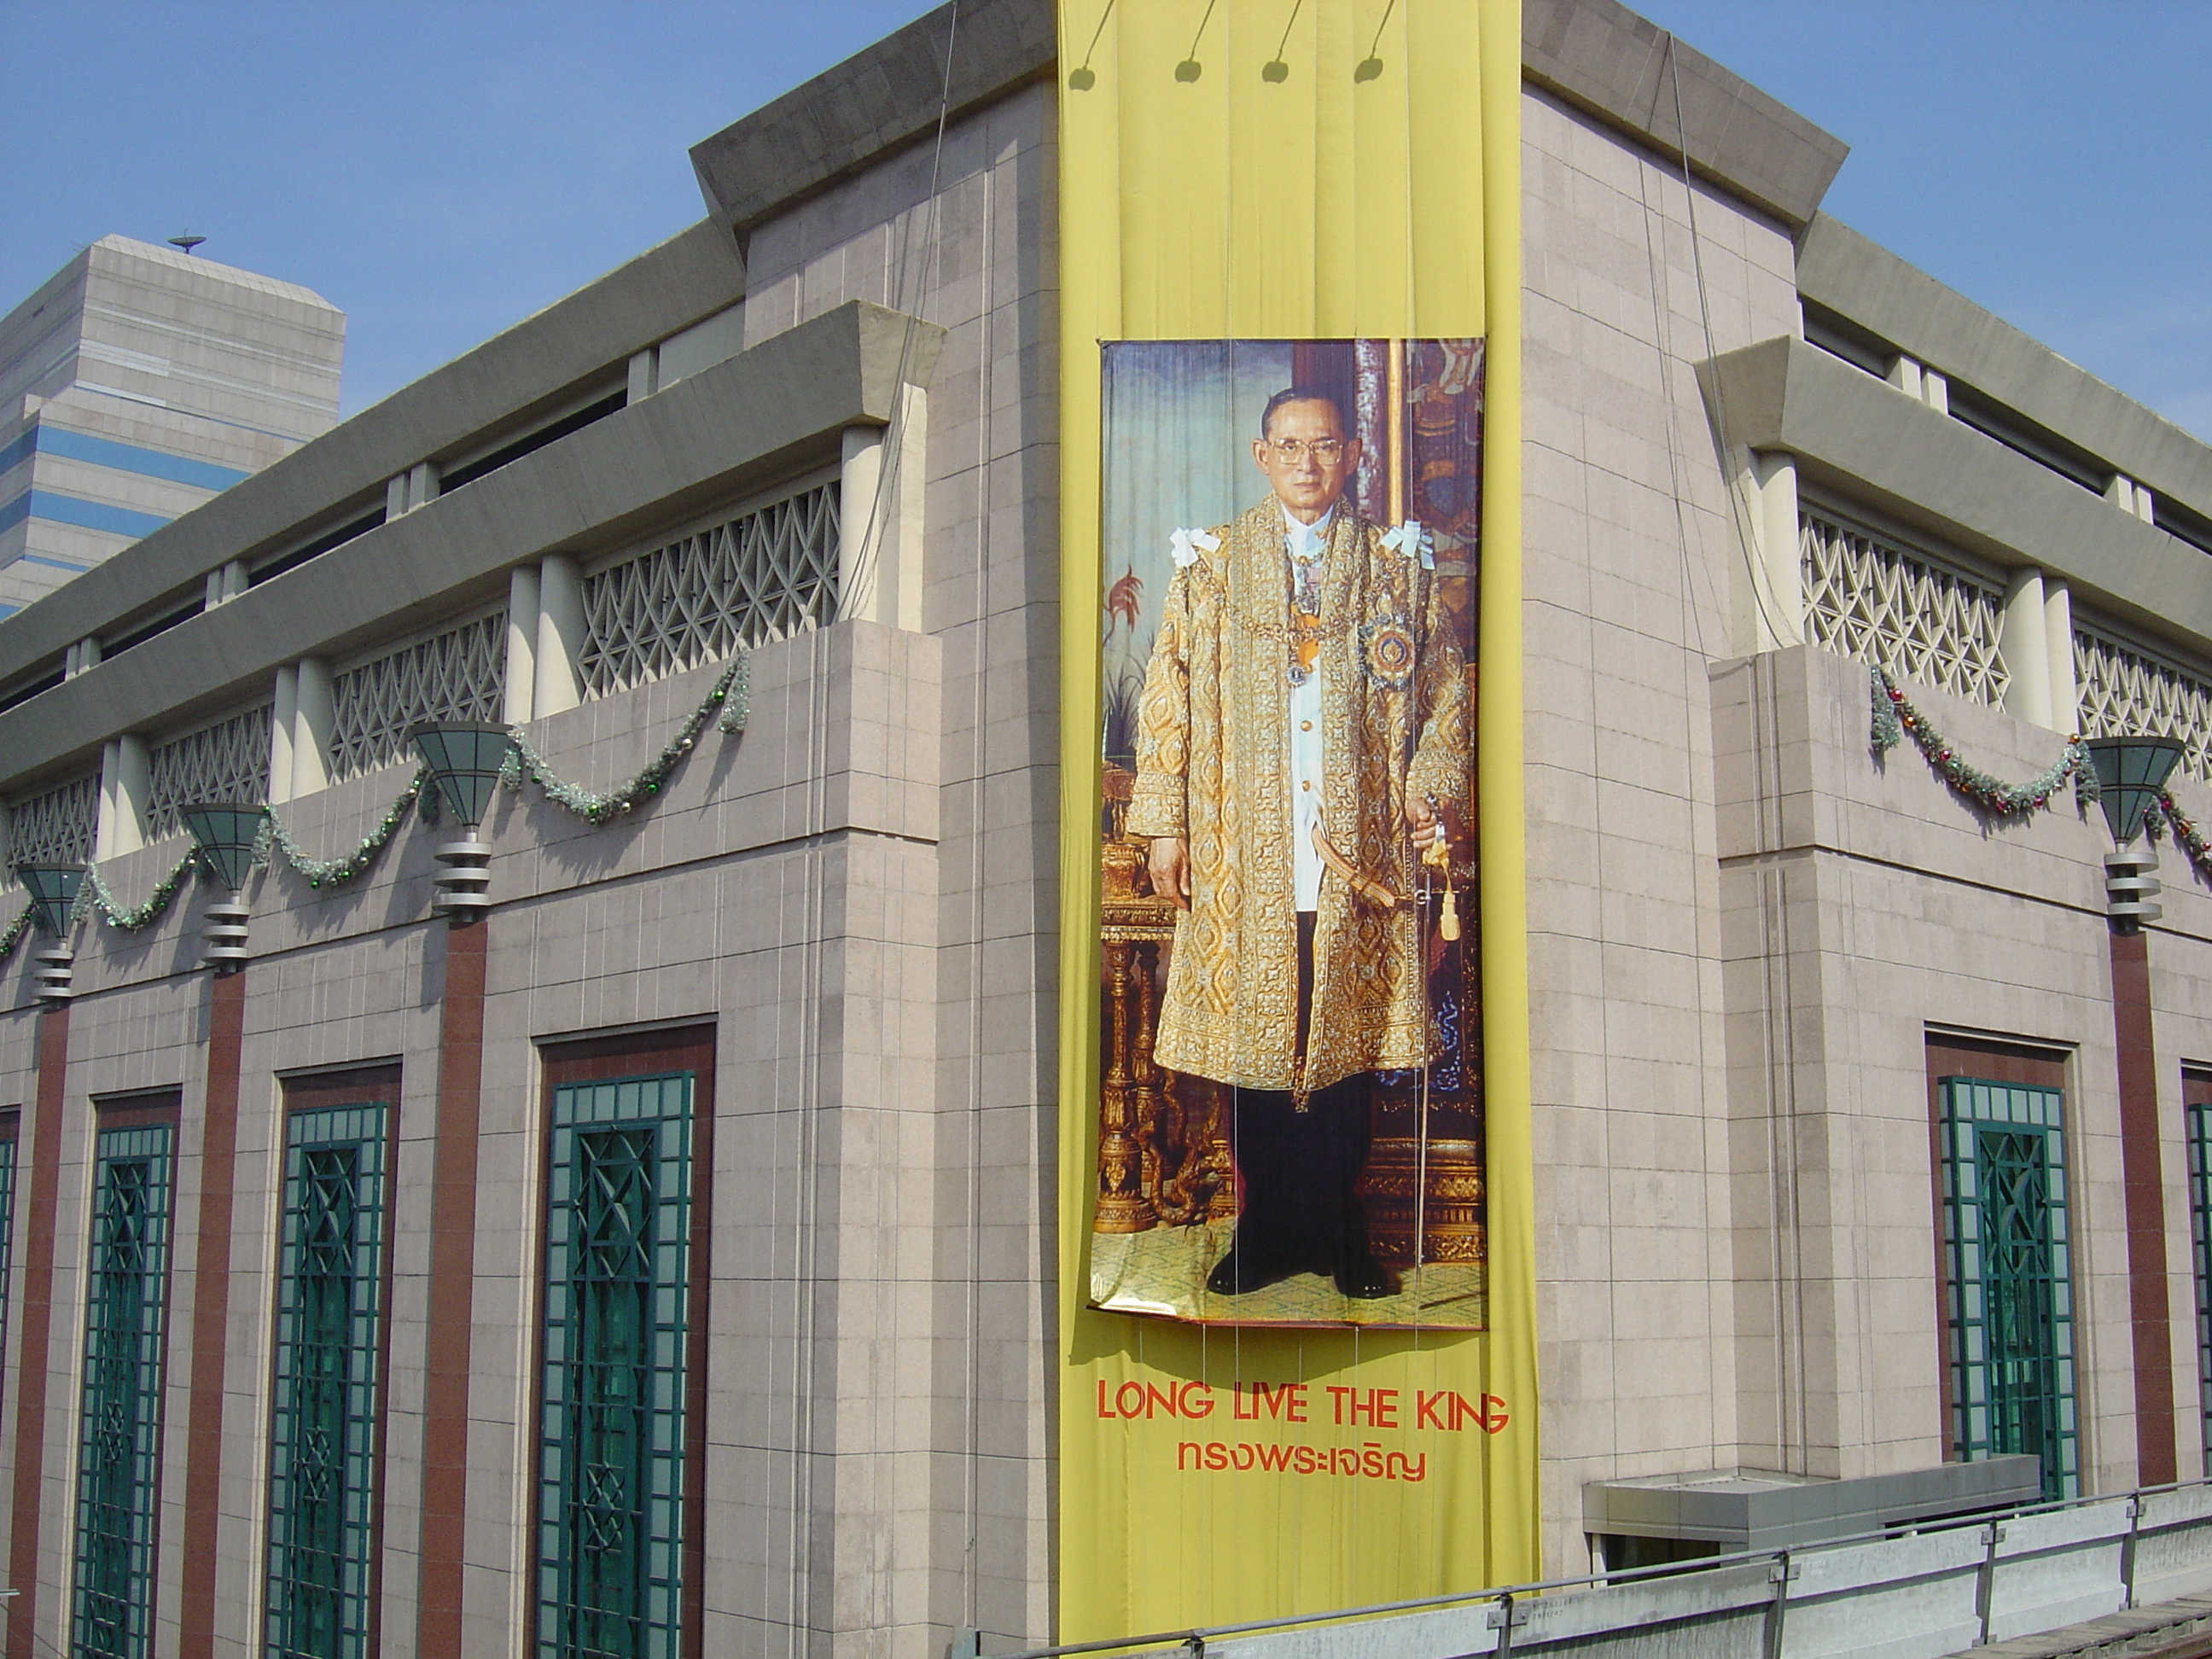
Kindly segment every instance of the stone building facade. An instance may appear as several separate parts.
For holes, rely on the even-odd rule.
[[[82,1642],[112,1602],[131,1652],[191,1659],[287,1641],[296,1607],[325,1605],[390,1651],[493,1656],[573,1640],[589,1601],[542,1522],[595,1501],[546,1413],[572,1407],[589,1277],[550,1263],[553,1222],[616,1153],[658,1170],[671,1231],[632,1240],[661,1343],[640,1374],[685,1425],[681,1476],[641,1449],[631,1474],[684,1494],[680,1554],[638,1558],[649,1651],[929,1655],[967,1632],[1000,1649],[1053,1634],[1060,607],[1058,574],[1054,40],[1038,0],[964,0],[949,76],[946,8],[697,146],[704,221],[314,441],[0,624],[0,769],[12,861],[94,866],[108,908],[75,926],[70,997],[41,1008],[32,945],[7,963],[0,1107],[14,1108],[0,1473],[11,1656]],[[2212,451],[1818,212],[1842,144],[1608,0],[1541,0],[1525,15],[1526,717],[1546,1566],[1713,1545],[1627,1497],[1736,1473],[1850,1495],[1907,1476],[1972,1507],[1948,1358],[1939,1129],[1961,1075],[2057,1097],[2069,1208],[2074,1488],[2102,1492],[2205,1472],[2191,1149],[2212,898],[2172,848],[2140,1006],[2117,1004],[2096,811],[1981,812],[1904,746],[1869,752],[1870,665],[1989,772],[2039,775],[2075,731],[2174,730],[2189,746],[2177,799],[2212,787]],[[302,1589],[295,1510],[271,1498],[299,1470],[308,1174],[350,1170],[349,1410],[381,1430],[344,1449],[365,1508],[327,1533],[351,1577]],[[489,913],[454,927],[433,908],[453,830],[405,808],[411,722],[454,717],[520,726],[544,776],[496,793],[484,821]],[[228,797],[271,803],[287,840],[246,883],[246,966],[202,972],[204,883],[142,918],[187,850],[178,809]],[[112,1490],[129,1547],[94,1559],[84,1485],[95,1407],[140,1437]],[[161,1224],[114,1346],[123,1196]],[[626,813],[601,800],[667,750],[672,769]]]

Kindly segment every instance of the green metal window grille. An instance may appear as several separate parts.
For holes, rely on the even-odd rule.
[[[2036,1454],[2042,1461],[2044,1496],[2051,1498],[2077,1496],[2080,1487],[2063,1097],[2057,1090],[1954,1077],[1939,1079],[1954,1443],[1956,1455],[1968,1461],[2008,1454]]]
[[[2209,1467],[2212,1467],[2212,1101],[2191,1102],[2186,1108],[2186,1138],[2191,1204],[2192,1249],[2197,1314],[2197,1327],[2203,1432]]]
[[[692,1076],[679,1073],[558,1086],[554,1096],[549,1165],[537,1638],[538,1659],[676,1659],[680,1638]]]
[[[72,1653],[143,1659],[148,1650],[159,1452],[163,1324],[171,1190],[171,1128],[158,1125],[101,1129],[96,1138],[78,1485]]]
[[[367,1103],[302,1109],[289,1116],[277,1293],[271,1446],[266,1650],[272,1659],[366,1659],[369,1628],[378,1371],[385,1226],[386,1108]]]

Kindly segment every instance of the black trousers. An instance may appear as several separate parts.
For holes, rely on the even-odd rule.
[[[1231,1099],[1231,1144],[1243,1192],[1233,1243],[1241,1259],[1262,1267],[1273,1264],[1327,1275],[1368,1260],[1369,1243],[1365,1209],[1355,1189],[1370,1150],[1371,1079],[1363,1073],[1312,1093],[1301,1112],[1289,1092],[1235,1090]]]
[[[1243,1188],[1234,1245],[1240,1257],[1252,1264],[1275,1264],[1328,1275],[1369,1259],[1369,1241],[1364,1206],[1355,1192],[1371,1146],[1371,1076],[1359,1073],[1310,1094],[1301,1111],[1291,1092],[1234,1089],[1230,1100],[1230,1143]],[[1302,1059],[1312,1010],[1314,914],[1302,911],[1298,918],[1298,1048]]]

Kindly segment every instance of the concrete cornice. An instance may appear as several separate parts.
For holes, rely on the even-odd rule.
[[[758,223],[838,183],[892,152],[933,134],[947,89],[944,52],[952,30],[954,6],[948,3],[695,145],[689,153],[711,214],[743,246]],[[961,0],[949,94],[954,117],[1053,72],[1056,58],[1054,9],[1048,0]]]
[[[630,354],[743,297],[744,268],[726,239],[704,221],[412,383],[0,623],[0,684],[171,594],[196,589],[207,573],[228,561],[272,552],[348,502],[380,490],[386,479],[562,395],[580,380],[618,368]]]
[[[1802,340],[1781,336],[1699,365],[1699,381],[1728,443],[1796,455],[1801,480],[1834,489],[2002,566],[2032,565],[2068,579],[2086,602],[2212,658],[2212,562],[2206,555],[1958,421]]]
[[[817,466],[836,465],[845,428],[890,422],[910,331],[906,379],[926,384],[944,338],[940,327],[855,301],[769,339],[426,505],[0,714],[0,752],[9,763],[0,793],[13,793],[17,781],[95,755],[102,742],[121,732],[155,730],[266,689],[278,666],[305,655],[333,655],[430,622],[501,587],[501,574],[516,562],[551,552],[596,555]]]
[[[1526,78],[1673,160],[1686,154],[1692,171],[1800,231],[1810,222],[1850,147],[1739,76],[1613,0],[1523,0],[1523,67]],[[1681,120],[1676,121],[1675,83],[1679,77]]]
[[[1711,181],[1798,230],[1810,220],[1849,147],[1724,68],[1612,0],[1524,0],[1522,57],[1526,78],[1671,159],[1686,149],[1674,118],[1674,70],[1678,68],[1690,166]],[[948,3],[694,146],[690,155],[710,212],[743,246],[756,226],[933,132],[945,88],[944,52],[954,9]],[[954,116],[1054,72],[1054,11],[1048,0],[962,0],[950,91]]]
[[[1824,214],[1815,218],[1798,248],[1797,282],[1802,296],[1859,325],[1905,353],[2075,444],[2154,491],[2212,518],[2212,447],[1858,233]]]

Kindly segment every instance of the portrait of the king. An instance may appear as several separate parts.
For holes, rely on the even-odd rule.
[[[1358,1181],[1368,1158],[1374,1074],[1427,1067],[1437,1047],[1426,996],[1431,915],[1419,902],[1425,868],[1441,866],[1466,827],[1470,712],[1461,653],[1443,617],[1433,558],[1417,526],[1381,525],[1363,515],[1346,490],[1364,458],[1339,393],[1297,385],[1273,394],[1259,411],[1249,452],[1266,492],[1229,524],[1178,536],[1174,564],[1137,705],[1134,775],[1124,831],[1147,847],[1151,889],[1177,908],[1152,1056],[1164,1068],[1226,1085],[1238,1206],[1232,1242],[1207,1272],[1208,1291],[1237,1298],[1298,1273],[1317,1274],[1348,1298],[1378,1299],[1398,1291],[1398,1278],[1372,1251]]]

